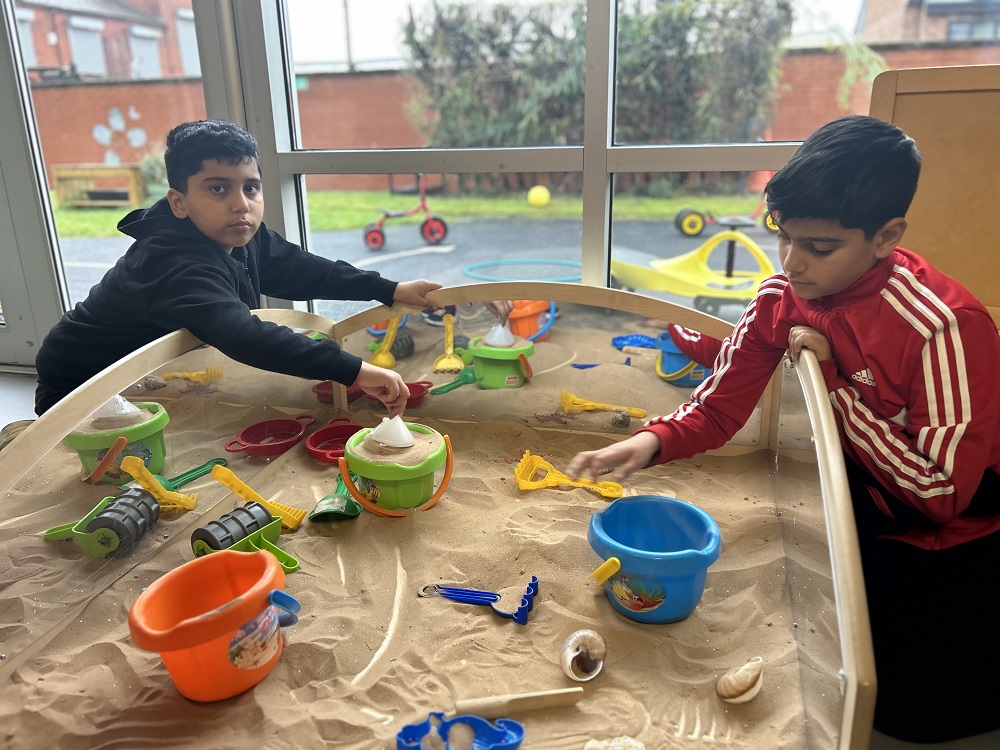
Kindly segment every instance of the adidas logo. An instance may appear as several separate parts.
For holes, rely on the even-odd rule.
[[[873,375],[870,370],[866,368],[853,374],[850,378],[860,383],[874,387],[876,385],[874,379]]]

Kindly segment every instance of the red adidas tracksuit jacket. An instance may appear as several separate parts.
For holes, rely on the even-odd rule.
[[[899,248],[845,291],[815,301],[796,297],[783,274],[766,280],[728,338],[720,341],[674,325],[670,334],[679,348],[698,362],[713,362],[713,372],[673,414],[649,420],[643,428],[658,435],[662,447],[652,463],[661,463],[692,456],[724,444],[748,419],[774,370],[787,350],[789,330],[796,325],[810,326],[828,338],[834,357],[821,363],[845,452],[900,499],[932,522],[897,538],[927,549],[945,548],[1000,530],[1000,516],[963,516],[986,470],[1000,470],[1000,341],[996,325],[984,307],[968,290],[909,251]],[[889,516],[892,512],[876,490],[872,499]]]

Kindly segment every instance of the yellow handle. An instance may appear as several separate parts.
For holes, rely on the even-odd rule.
[[[573,486],[593,489],[606,498],[616,499],[622,496],[623,492],[622,486],[616,483],[608,481],[596,482],[584,479],[574,480],[565,475],[558,475],[560,483]]]
[[[211,471],[211,476],[248,502],[257,502],[265,506],[272,515],[282,518],[282,525],[291,530],[295,530],[306,515],[306,511],[270,501],[265,499],[244,483],[229,469],[217,464]]]
[[[120,461],[121,468],[133,477],[138,484],[158,501],[162,508],[171,509],[179,507],[189,510],[196,508],[197,495],[189,495],[165,489],[148,470],[142,460],[135,456],[127,456]]]
[[[452,314],[448,313],[441,318],[445,329],[445,352],[448,356],[454,353],[454,328],[455,318]]]
[[[616,557],[611,557],[595,570],[591,573],[589,577],[595,580],[597,584],[603,584],[620,569],[620,560]]]

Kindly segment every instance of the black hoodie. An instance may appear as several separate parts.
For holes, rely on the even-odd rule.
[[[149,208],[132,211],[117,225],[119,230],[137,240],[90,292],[86,300],[75,305],[46,336],[35,360],[39,378],[35,410],[39,415],[84,382],[128,354],[166,334],[182,328],[233,359],[258,368],[313,379],[330,379],[347,385],[355,382],[362,361],[329,340],[318,341],[252,315],[249,311],[260,307],[260,294],[291,300],[327,299],[376,300],[391,307],[397,282],[384,279],[376,272],[359,270],[344,261],[333,261],[309,254],[262,225],[244,248],[234,248],[231,255],[199,231],[189,219],[176,219],[164,198]]]

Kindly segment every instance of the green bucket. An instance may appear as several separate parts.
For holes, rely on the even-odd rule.
[[[482,337],[477,337],[470,342],[467,351],[472,355],[474,371],[478,385],[484,389],[519,388],[531,377],[531,371],[526,359],[534,354],[533,342],[527,341],[523,346],[497,347],[481,345]]]
[[[112,430],[87,433],[69,433],[63,438],[62,444],[76,451],[81,462],[85,475],[89,475],[112,446],[116,438],[122,436],[128,440],[127,445],[98,482],[120,486],[132,481],[132,477],[121,468],[120,461],[127,456],[135,456],[141,459],[152,474],[159,474],[163,469],[166,451],[163,430],[169,420],[169,416],[161,404],[154,402],[138,402],[135,407],[149,411],[154,415],[144,422]]]
[[[372,429],[366,428],[357,432],[349,438],[345,446],[345,458],[350,471],[359,477],[356,485],[361,494],[381,508],[392,510],[417,508],[427,502],[434,494],[435,471],[444,464],[447,456],[447,446],[444,440],[426,459],[414,466],[404,466],[399,464],[374,462],[357,455],[355,450]],[[407,429],[424,434],[437,434],[434,429],[414,423],[406,423]]]

